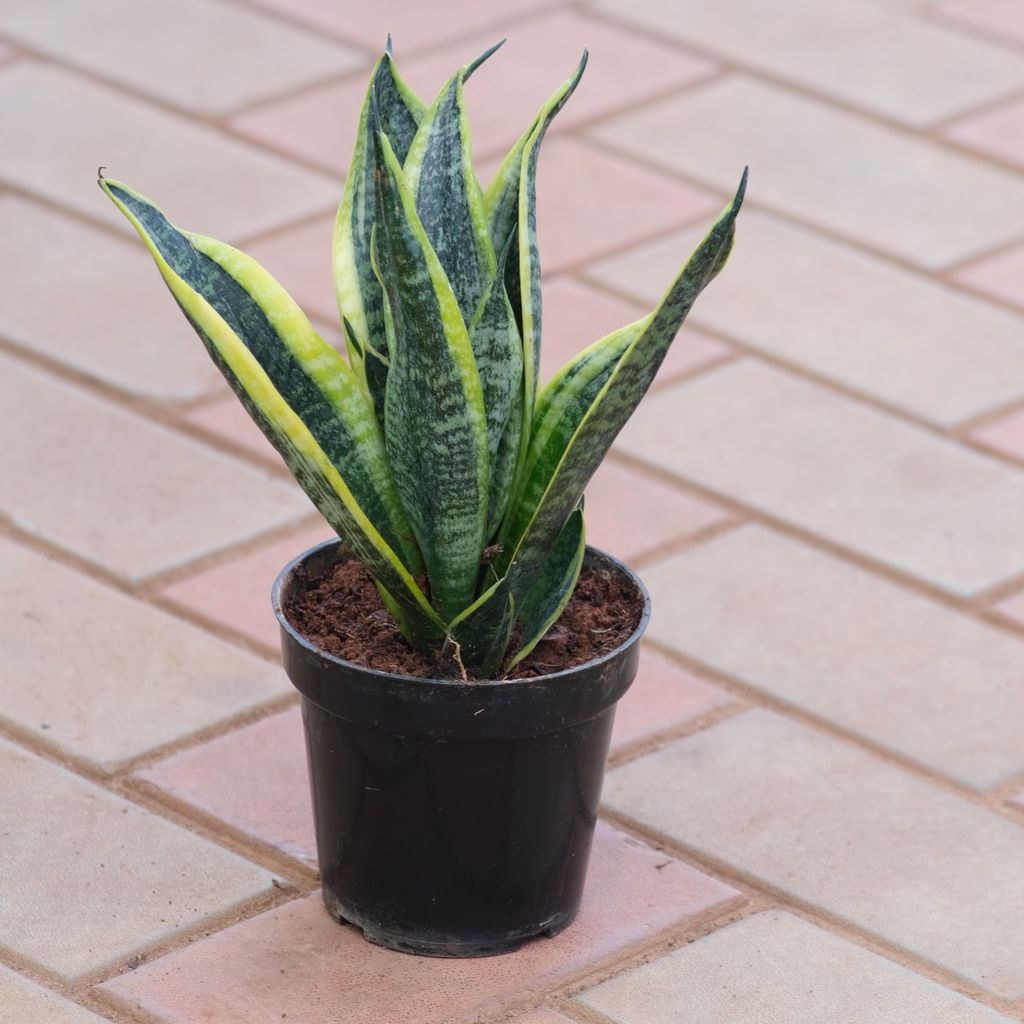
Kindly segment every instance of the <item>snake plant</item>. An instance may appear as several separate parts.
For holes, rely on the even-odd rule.
[[[321,339],[286,291],[254,259],[220,241],[176,228],[152,202],[125,184],[100,176],[100,186],[139,232],[175,299],[236,394],[327,522],[371,572],[383,600],[409,644],[485,678],[510,669],[530,652],[568,604],[585,554],[582,493],[612,442],[641,399],[696,297],[722,268],[730,250],[746,181],[670,286],[655,311],[579,352],[538,394],[541,301],[535,208],[535,179],[541,139],[579,81],[588,56],[553,94],[504,160],[486,192],[474,175],[463,85],[497,46],[455,72],[428,107],[409,88],[396,71],[390,43],[373,69],[336,222],[332,262],[348,358]]]

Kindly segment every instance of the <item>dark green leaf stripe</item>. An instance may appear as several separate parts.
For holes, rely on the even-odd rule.
[[[503,527],[501,539],[504,549],[510,556],[529,522],[549,483],[552,466],[557,464],[579,425],[621,358],[651,319],[650,315],[612,333],[579,353],[554,376],[539,397],[532,426],[529,449],[513,502],[513,511]]]
[[[375,67],[361,113],[355,146],[335,224],[333,243],[334,276],[339,310],[346,324],[346,335],[353,364],[358,368],[380,417],[383,409],[383,391],[387,373],[387,340],[383,317],[383,303],[381,289],[371,267],[371,236],[374,219],[374,199],[372,134],[379,127],[370,114],[371,96],[375,102],[380,126],[386,131],[400,160],[404,160],[426,109],[400,77],[389,52],[382,56]]]
[[[439,622],[395,550],[403,542],[391,513],[404,534],[414,572],[419,570],[418,554],[389,476],[377,425],[365,396],[342,359],[315,334],[304,315],[270,275],[242,253],[212,239],[180,232],[144,197],[118,182],[104,179],[100,185],[139,232],[149,248],[168,287],[237,394],[326,519],[355,550],[405,610],[410,634],[421,637],[437,632]],[[395,536],[395,548],[380,531],[389,529]],[[372,523],[359,498],[379,517]]]
[[[571,513],[548,554],[542,569],[522,602],[517,615],[522,627],[519,649],[509,661],[507,668],[512,668],[530,654],[549,629],[560,617],[571,597],[580,573],[586,548],[583,511],[578,508]]]
[[[518,433],[523,393],[523,369],[522,346],[512,309],[504,285],[504,268],[510,251],[506,245],[490,284],[469,327],[471,344],[481,382],[486,416],[489,464],[488,515],[487,537],[492,536],[503,516],[509,495],[518,447]]]
[[[516,454],[513,481],[521,477],[531,431],[539,370],[542,315],[540,285],[540,266],[536,235],[536,171],[541,143],[549,126],[577,87],[587,64],[588,54],[585,49],[574,74],[548,98],[531,127],[519,140],[504,160],[486,194],[484,201],[490,235],[496,251],[501,252],[513,237],[518,250],[518,258],[509,261],[506,272],[506,283],[523,347],[524,383],[519,450]]]
[[[575,73],[550,96],[529,128],[516,143],[503,161],[485,194],[484,203],[488,226],[495,252],[501,252],[519,223],[519,197],[521,173],[524,158],[530,147],[538,147],[549,125],[574,91],[586,66],[588,54],[585,50]]]
[[[447,623],[472,602],[479,575],[487,513],[488,467],[486,424],[482,392],[468,333],[452,289],[419,221],[413,196],[387,137],[382,132],[375,140],[377,216],[376,255],[392,326],[391,358],[385,394],[385,439],[396,487],[427,565],[433,606]]]
[[[423,119],[403,165],[405,177],[416,198],[417,210],[427,236],[436,253],[454,291],[464,318],[468,322],[478,307],[496,263],[487,227],[482,194],[472,163],[471,134],[464,106],[463,85],[466,78],[498,48],[499,43],[455,74],[445,85]]]
[[[216,344],[182,305],[183,311],[206,346],[212,358],[253,420],[282,457],[292,475],[331,528],[345,541],[352,553],[373,572],[378,590],[407,640],[415,646],[430,646],[443,637],[442,624],[433,614],[425,598],[410,578],[396,571],[397,559],[382,554],[379,546],[369,534],[362,516],[354,513],[339,494],[335,484],[315,457],[311,457],[308,444],[303,442],[301,429],[293,422],[289,425],[289,411],[285,406],[276,404],[278,396],[272,396],[265,380],[262,388],[253,381],[260,375],[255,369],[240,370],[240,377],[220,353]]]
[[[735,219],[742,203],[747,175],[745,171],[735,198],[706,236],[651,317],[618,362],[575,431],[561,458],[551,468],[546,489],[517,545],[509,566],[510,594],[520,604],[542,568],[548,552],[609,447],[646,392],[671,343],[698,295],[723,267],[733,244]]]
[[[172,271],[211,305],[260,364],[285,402],[300,416],[307,428],[389,546],[401,554],[408,568],[415,574],[424,568],[392,481],[380,430],[364,395],[341,356],[315,333],[303,313],[271,276],[245,254],[221,242],[197,234],[180,232],[149,200],[118,182],[105,182],[105,191],[133,218],[145,236],[156,247]]]

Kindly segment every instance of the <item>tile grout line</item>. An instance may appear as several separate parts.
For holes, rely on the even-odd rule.
[[[667,955],[676,949],[695,941],[749,915],[761,902],[759,895],[740,886],[732,885],[739,897],[730,899],[717,910],[706,911],[681,924],[670,925],[655,936],[622,950],[617,956],[586,966],[579,972],[540,993],[533,993],[529,999],[511,1004],[499,1012],[482,1017],[464,1018],[461,1024],[495,1024],[516,1015],[542,1008],[549,1002],[572,1005],[575,995],[607,980]],[[672,857],[681,863],[694,867],[682,858]]]
[[[308,530],[318,521],[308,516],[233,543],[216,551],[192,559],[164,573],[151,576],[134,585],[99,565],[20,527],[0,513],[0,536],[126,597],[145,604],[227,642],[273,664],[279,664],[277,656],[268,656],[267,647],[238,632],[156,592],[157,589],[233,562],[241,558]],[[325,523],[325,532],[331,532]]]
[[[256,236],[260,238],[271,237],[279,231],[285,231],[303,222],[308,218],[302,218],[302,221],[294,221],[285,227],[271,229]],[[80,377],[72,371],[72,375],[76,382],[81,384],[84,383],[91,387],[97,384],[102,388],[105,383],[86,376]],[[658,235],[637,241],[628,246],[623,247],[623,251],[628,251],[633,248],[641,246],[662,236],[661,232]],[[867,401],[871,404],[877,404],[872,396],[867,396],[852,390],[849,394],[863,401]],[[689,184],[696,184],[701,188],[706,188],[706,183],[698,183],[688,176],[677,175],[673,174],[672,177],[680,177]],[[838,383],[827,378],[823,378],[811,377],[828,387],[836,387]],[[132,400],[129,407],[137,411],[143,410],[148,413],[150,410],[148,406],[134,403],[136,402]],[[878,406],[886,411],[894,413],[898,415],[907,415],[900,410],[882,404]],[[900,261],[894,261],[899,265],[904,266],[916,273],[920,274],[922,269],[910,264],[905,264]],[[784,366],[792,372],[807,372],[800,368],[795,367],[785,362],[779,364]],[[575,265],[564,268],[560,268],[559,274],[562,275],[575,272]],[[41,363],[49,369],[58,369],[48,360],[42,358]],[[589,142],[601,145],[600,140],[592,140],[588,138],[577,134],[575,137],[580,138],[585,138]],[[591,284],[596,284],[593,280],[587,277],[584,269],[582,276],[583,280]],[[614,258],[614,256],[618,251],[618,248],[600,258]],[[911,422],[919,423],[917,424],[931,426],[925,421],[912,418]],[[693,87],[699,88],[703,85],[707,85],[707,80],[701,82],[693,83]],[[325,214],[312,214],[309,219],[314,219]],[[987,456],[993,453],[988,449],[982,449]],[[584,268],[594,261],[592,259],[587,261],[583,265]],[[810,228],[821,233],[819,229],[813,225],[809,225]],[[659,173],[665,173],[665,168],[656,168]],[[618,150],[613,147],[611,151],[621,156]],[[850,244],[849,240],[842,239],[843,244]],[[180,428],[180,421],[174,423],[174,426]],[[607,289],[608,285],[600,284],[599,286]],[[107,398],[113,397],[108,393],[104,391]],[[635,301],[634,297],[630,296],[628,301]],[[62,370],[66,369],[62,363],[59,367]],[[877,254],[884,258],[886,258],[885,254]],[[631,154],[632,158],[635,160],[635,154]],[[787,216],[786,219],[792,220],[794,219]],[[665,235],[672,233],[669,231],[664,233]],[[124,238],[119,231],[118,236]],[[765,353],[757,353],[763,357]],[[653,102],[651,99],[645,102]],[[717,80],[717,78],[713,78],[712,81]],[[678,227],[671,230],[678,230]]]
[[[595,19],[662,46],[669,45],[689,56],[712,60],[728,72],[756,79],[824,105],[893,130],[909,138],[934,142],[942,148],[949,143],[944,139],[929,138],[928,132],[952,119],[968,119],[977,110],[983,111],[991,101],[991,97],[949,115],[917,125],[907,122],[810,85],[728,55],[720,53],[709,46],[660,35],[647,25],[635,24],[612,12],[591,8],[588,13]],[[971,150],[967,154],[981,165],[988,165],[990,159]],[[1010,90],[1009,95],[1017,95],[1023,87],[1019,85]]]
[[[1000,306],[1006,306],[1016,313],[1020,310],[1002,300],[997,300],[964,286],[958,280],[941,278],[941,274],[988,258],[988,253],[1018,246],[1024,239],[1024,234],[963,257],[939,267],[930,267],[912,262],[904,257],[868,242],[843,233],[835,228],[756,198],[756,182],[753,191],[748,193],[744,205],[820,236],[853,251],[865,254],[888,265],[897,267],[924,278],[942,283],[955,290],[963,292]],[[729,195],[722,185],[678,168],[671,167],[641,153],[620,146],[594,135],[582,136],[589,143],[611,155],[630,159],[639,166],[702,190],[715,192],[727,201]],[[637,242],[634,247],[639,248],[645,243]],[[694,88],[701,88],[702,84],[698,83]]]
[[[122,235],[119,233],[119,237],[122,237],[124,236],[120,236]],[[860,113],[862,114],[862,112],[857,112]],[[35,198],[34,196],[33,198]],[[961,610],[963,610],[962,608]],[[663,42],[664,42],[664,41],[663,40]],[[787,87],[788,87],[788,86],[787,85]],[[830,100],[829,99],[829,101],[830,101]],[[915,269],[916,269],[916,268],[915,267]],[[137,596],[137,595],[136,594],[136,596]]]
[[[931,24],[938,24],[953,32],[984,43],[997,43],[1024,56],[1024,41],[1020,41],[995,29],[989,29],[967,19],[960,19],[942,13],[937,3],[933,2],[922,9],[923,20]]]
[[[261,97],[222,111],[195,108],[180,104],[157,93],[146,91],[144,87],[112,77],[78,62],[64,54],[52,53],[0,30],[0,41],[10,44],[16,39],[26,59],[40,65],[61,70],[142,105],[147,105],[171,116],[221,133],[225,133],[225,123],[229,118],[248,112],[249,107],[272,103],[277,99],[288,100],[305,91],[342,83],[357,76],[366,74],[370,68],[369,56],[365,48],[359,47],[359,57],[365,63],[344,71],[329,72],[307,82],[285,88],[271,96]],[[306,34],[316,38],[307,28]],[[222,4],[224,0],[212,0]]]
[[[952,138],[947,134],[951,129],[976,118],[992,113],[1003,107],[1024,99],[1024,86],[1016,85],[1005,92],[992,96],[970,108],[968,112],[958,112],[944,117],[921,129],[922,137],[974,156],[980,155],[985,159],[1019,173],[1020,167],[1012,161]]]
[[[452,46],[467,43],[477,36],[492,30],[496,32],[502,31],[508,26],[514,27],[574,8],[573,0],[547,0],[547,4],[541,4],[526,11],[503,16],[474,29],[448,36],[420,46],[413,45],[406,51],[399,40],[396,46],[396,58],[414,60],[430,57]],[[249,11],[256,11],[284,24],[310,32],[321,33],[332,41],[357,48],[366,53],[371,53],[366,43],[322,24],[314,24],[269,3],[262,3],[258,0],[224,0],[222,1]]]
[[[1017,820],[1008,812],[1000,797],[992,792],[1010,784],[1020,773],[1015,774],[990,787],[976,788],[924,763],[859,733],[855,730],[746,681],[739,676],[720,669],[654,638],[646,640],[653,650],[680,667],[722,688],[735,699],[747,705],[737,713],[759,707],[767,709],[817,733],[825,735],[845,746],[854,748],[937,789],[941,790],[1017,824]],[[688,735],[702,730],[693,728]]]
[[[997,626],[1006,634],[1020,639],[1024,625],[1010,628],[1003,622],[996,623],[985,615],[986,609],[972,605],[950,592],[858,551],[775,516],[753,505],[746,504],[725,493],[703,485],[634,456],[613,448],[608,457],[623,465],[642,470],[651,476],[677,486],[681,485],[697,496],[719,504],[725,509],[746,520],[752,520],[842,561],[929,599],[973,619]]]
[[[589,1021],[594,1012],[574,1001],[576,996],[606,981],[664,957],[728,926],[758,913],[778,906],[778,901],[736,881],[729,881],[729,885],[737,890],[743,898],[743,902],[715,918],[701,923],[696,927],[679,927],[658,947],[650,947],[622,958],[608,969],[591,971],[587,976],[565,984],[552,996],[547,997],[565,1014],[567,1006],[575,1012],[571,1019]],[[705,868],[697,866],[690,858],[665,851],[667,855],[708,877],[712,877]],[[628,828],[622,830],[635,838],[635,830]]]
[[[1014,1002],[991,994],[972,981],[873,932],[811,903],[789,894],[754,875],[646,825],[625,813],[603,806],[601,813],[602,818],[644,842],[731,884],[740,886],[778,903],[782,909],[788,910],[829,932],[900,965],[917,975],[928,979],[1002,1013],[1013,1012]]]

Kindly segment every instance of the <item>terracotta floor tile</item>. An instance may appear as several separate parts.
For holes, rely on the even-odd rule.
[[[1024,963],[1018,955],[1024,941],[1024,920],[1019,912],[1024,844],[1024,828],[853,745],[763,708],[757,707],[609,772],[603,794],[607,806],[804,904],[847,922],[1009,1001],[1024,996]],[[911,1015],[899,1021],[934,1021],[933,1015]],[[870,1012],[854,1020],[877,1021]],[[787,1013],[774,1019],[787,1022],[795,1019]]]
[[[177,754],[138,773],[138,777],[161,788],[170,795],[224,821],[240,831],[310,865],[316,865],[316,848],[300,708],[296,707]]]
[[[977,593],[1024,570],[1024,524],[1017,510],[1024,505],[1024,472],[836,392],[753,360],[733,361],[688,381],[660,389],[641,404],[616,441],[617,449],[687,480],[805,528],[840,545],[962,596]]]
[[[290,223],[303,216],[328,210],[336,203],[337,183],[193,121],[53,66],[23,60],[0,73],[0,135],[8,141],[0,153],[0,178],[43,198],[70,207],[132,237],[142,260],[149,259],[131,226],[95,184],[95,166],[103,162],[108,176],[124,180],[155,200],[176,224],[231,242]]]
[[[61,754],[82,758],[101,771],[116,771],[124,762],[290,692],[282,670],[189,624],[11,542],[0,539],[0,648],[4,653],[4,669],[0,674],[0,716]]]
[[[280,456],[253,421],[233,393],[227,392],[224,396],[192,409],[184,417],[185,421],[218,438],[237,446],[275,466],[283,465]]]
[[[1024,168],[1024,99],[1018,99],[993,108],[958,122],[945,130],[945,136],[985,155],[995,157]]]
[[[1024,245],[1016,245],[996,255],[984,258],[965,267],[954,274],[954,279],[979,291],[1015,305],[1024,308]]]
[[[902,268],[773,215],[744,208],[727,268],[698,299],[691,320],[741,343],[943,426],[952,426],[1024,395],[1024,335],[1020,317],[940,280]],[[615,288],[645,304],[655,303],[684,255],[699,243],[704,229],[696,224],[587,268],[588,280]],[[1017,287],[1024,290],[1024,262]]]
[[[333,213],[305,224],[280,232],[268,240],[259,242],[247,248],[248,254],[258,261],[280,282],[308,316],[332,324],[338,322],[338,311],[335,296],[332,265],[332,236],[335,218]]]
[[[651,565],[642,573],[653,598],[650,638],[711,670],[836,726],[843,731],[982,792],[1024,771],[1019,722],[1024,719],[1024,640],[762,526],[751,523]]]
[[[65,999],[0,964],[0,1015],[11,1024],[109,1024],[109,1021]],[[542,1019],[536,1024],[552,1024]],[[562,1024],[555,1018],[553,1024]]]
[[[1024,84],[1024,61],[1013,52],[944,25],[895,9],[848,0],[789,0],[772,4],[769,18],[761,0],[598,0],[597,7],[616,17],[710,52],[918,128],[977,107]]]
[[[318,165],[338,180],[338,200],[342,190],[340,181],[347,168],[352,155],[358,123],[368,84],[367,76],[358,75],[343,82],[316,87],[293,97],[269,103],[241,114],[229,122],[232,128],[255,141]]]
[[[509,148],[530,125],[543,102],[573,71],[585,45],[591,54],[586,73],[572,98],[559,114],[549,139],[553,139],[568,127],[621,108],[675,87],[685,87],[710,75],[715,65],[575,11],[558,12],[498,31],[492,30],[428,56],[404,61],[398,51],[399,68],[410,83],[424,98],[431,98],[457,68],[508,33],[508,43],[474,74],[465,91],[476,155],[493,155]]]
[[[872,119],[747,76],[731,75],[603,122],[588,132],[628,156],[642,151],[647,159],[710,187],[732,191],[745,164],[751,167],[749,198],[782,213],[835,232],[933,271],[989,251],[1002,242],[1017,242],[1024,227],[1024,181],[1021,176],[880,123]],[[886,174],[867,173],[865,169],[886,167]],[[742,246],[742,218],[736,231]]]
[[[330,74],[344,73],[368,62],[359,50],[284,24],[241,5],[204,2],[200,0],[175,0],[173,11],[160,0],[51,0],[43,5],[31,0],[6,0],[0,11],[0,31],[56,58],[114,80],[131,91],[154,96],[189,109],[216,114],[299,86]],[[160,45],[139,45],[146,38],[159,38]]]
[[[0,909],[0,948],[71,981],[95,970],[121,967],[135,951],[199,925],[272,889],[272,875],[239,856],[6,741],[0,739],[0,861],[9,880]]]
[[[588,485],[585,496],[585,517],[588,542],[628,561],[669,542],[692,534],[726,518],[724,510],[708,501],[685,493],[667,483],[623,465],[606,460]]]
[[[643,168],[582,141],[569,138],[555,138],[542,149],[537,175],[537,231],[543,271],[552,274],[699,219],[711,222],[722,204],[718,196]],[[496,160],[481,165],[480,178],[488,182],[501,162]]]
[[[943,0],[931,7],[930,12],[958,24],[979,29],[998,39],[1008,42],[1024,42],[1024,7],[1016,0]]]
[[[543,337],[540,380],[545,383],[566,363],[585,348],[617,329],[645,315],[657,300],[649,306],[620,299],[600,286],[591,285],[569,277],[557,277],[543,283]],[[734,351],[727,345],[685,324],[659,370],[654,387],[666,384],[681,373],[726,357]],[[670,282],[667,276],[663,283],[666,289]]]
[[[0,445],[0,507],[15,525],[127,580],[138,581],[298,520],[312,507],[297,487],[167,428],[12,359],[0,355],[0,404],[16,428],[17,443]]]
[[[195,398],[215,391],[221,378],[190,326],[175,305],[144,249],[130,240],[118,238],[11,194],[0,198],[0,221],[5,226],[0,241],[0,277],[17,302],[4,303],[0,311],[0,332],[14,342],[98,380],[131,393],[173,400]]]
[[[557,12],[527,23],[508,27],[509,41],[474,75],[465,92],[477,158],[501,155],[528,127],[544,100],[572,72],[584,45],[591,47],[591,62],[580,86],[557,120],[550,139],[554,139],[565,127],[622,107],[643,97],[699,80],[711,72],[712,65],[576,13]],[[230,122],[233,128],[249,137],[310,161],[337,175],[348,167],[367,84],[362,75],[344,82],[312,89],[295,97],[247,111]],[[495,30],[427,56],[405,59],[400,45],[396,51],[400,72],[427,103],[457,68],[501,38],[502,31]],[[637,168],[633,172],[642,177],[646,173]]]
[[[645,645],[641,650],[640,664],[636,681],[617,707],[612,740],[612,750],[624,747],[640,739],[681,725],[698,717],[731,700],[730,695],[673,663]]]
[[[1011,1024],[1010,1019],[911,970],[789,913],[772,910],[746,918],[581,993],[577,1001],[615,1024],[663,1024],[699,1021],[703,1024],[759,1024],[793,1022],[808,1024],[907,1024],[912,1021],[939,1024]]]
[[[409,1024],[449,1024],[455,1019],[494,1012],[514,998],[528,997],[659,932],[725,905],[737,897],[733,889],[602,824],[596,841],[583,908],[577,923],[552,940],[536,940],[514,955],[474,960],[450,960],[414,957],[370,946],[354,928],[341,928],[329,918],[317,894],[266,913],[104,984],[102,990],[170,1024],[190,1024],[205,1019],[222,1024],[280,1024],[283,1015],[306,1024],[334,1024],[343,1006],[346,1024],[380,1024],[397,1020]]]
[[[971,435],[972,439],[995,450],[1024,462],[1024,409],[1007,415],[973,431]]]
[[[294,534],[194,576],[177,581],[160,591],[161,595],[177,605],[230,628],[258,643],[277,651],[279,645],[278,622],[271,609],[270,591],[273,583],[281,569],[293,558],[314,544],[334,536],[326,522],[318,522],[298,534]]]
[[[563,5],[546,0],[504,0],[500,6],[470,3],[460,0],[435,0],[428,4],[410,4],[401,0],[379,0],[372,4],[340,4],[332,0],[256,0],[259,6],[286,14],[310,25],[323,28],[360,43],[374,53],[382,50],[388,33],[393,34],[396,50],[401,54],[490,26],[499,36],[506,30],[505,23],[532,11],[540,11]]]
[[[995,610],[1020,623],[1024,624],[1024,590],[1017,593],[1001,601],[994,606]]]

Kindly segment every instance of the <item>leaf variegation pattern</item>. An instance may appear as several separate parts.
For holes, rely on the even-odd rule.
[[[522,345],[511,304],[505,287],[503,270],[511,249],[511,238],[501,256],[491,281],[469,326],[470,340],[482,387],[486,419],[489,471],[487,537],[492,536],[503,518],[510,493],[519,450],[522,425],[523,382],[524,370]]]
[[[651,314],[613,332],[576,355],[539,391],[542,308],[536,186],[539,153],[545,134],[576,88],[588,61],[586,50],[571,77],[552,93],[483,192],[474,170],[465,96],[468,80],[502,43],[457,69],[427,106],[397,72],[390,41],[371,74],[334,229],[331,258],[348,360],[323,340],[284,289],[250,257],[221,241],[178,229],[144,195],[101,175],[100,185],[140,234],[173,296],[235,393],[322,515],[372,575],[384,605],[409,643],[430,657],[440,672],[492,678],[512,671],[533,652],[571,600],[586,556],[583,491],[619,432],[646,392],[693,302],[727,262],[746,185],[746,170],[735,195]]]
[[[398,493],[425,560],[434,608],[448,622],[474,601],[484,543],[487,515],[488,467],[486,424],[483,396],[469,335],[451,286],[419,220],[412,192],[386,135],[380,131],[375,140],[376,221],[375,256],[383,285],[391,330],[391,358],[385,393],[385,442]]]
[[[383,398],[388,362],[387,336],[384,321],[382,289],[371,266],[371,238],[374,222],[375,191],[374,186],[373,135],[380,129],[385,130],[400,160],[404,160],[426,112],[425,106],[399,76],[390,48],[375,64],[360,116],[355,145],[335,223],[332,243],[334,279],[339,312],[343,322],[350,358],[374,404],[378,417],[383,419]],[[371,115],[371,102],[376,112]]]
[[[573,75],[549,97],[531,127],[519,140],[503,161],[485,196],[485,206],[490,234],[496,251],[503,249],[511,236],[515,235],[519,258],[509,262],[508,277],[509,291],[514,297],[516,317],[523,343],[524,373],[524,418],[523,445],[518,462],[521,466],[534,405],[540,361],[541,321],[540,265],[536,231],[536,175],[541,143],[554,118],[574,92],[587,65],[588,54],[585,50]]]
[[[529,521],[506,560],[512,598],[520,602],[541,571],[547,554],[603,457],[649,387],[674,338],[697,297],[725,265],[734,240],[735,221],[743,201],[747,177],[745,170],[735,197],[709,231],[652,314],[639,323],[644,325],[630,342],[574,430],[563,452],[546,466],[538,464],[535,470],[548,480],[540,499],[534,504],[529,496],[517,493],[514,502],[525,502]],[[512,514],[518,519],[524,515],[516,506]]]
[[[147,198],[120,182],[104,179],[100,184],[144,239],[167,285],[237,395],[325,518],[367,565],[405,613],[410,634],[420,639],[438,636],[441,624],[412,577],[423,567],[392,482],[378,428],[367,399],[344,361],[321,339],[289,296],[266,271],[240,251],[207,237],[180,231]]]
[[[495,272],[496,258],[486,222],[482,192],[473,167],[471,136],[464,100],[464,83],[475,70],[503,44],[499,43],[461,69],[446,83],[424,117],[404,159],[398,154],[406,180],[416,199],[416,208],[428,240],[436,253],[454,292],[464,319],[467,323],[474,314]]]
[[[512,669],[529,655],[560,616],[569,602],[582,568],[586,548],[583,510],[577,507],[570,515],[553,544],[543,567],[522,601],[518,614],[522,629],[520,647],[508,662],[508,668]]]

